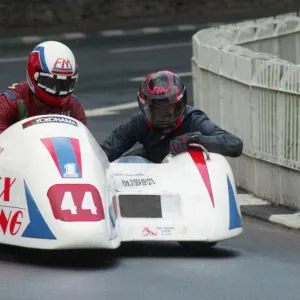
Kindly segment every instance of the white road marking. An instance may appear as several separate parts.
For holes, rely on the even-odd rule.
[[[25,43],[34,43],[41,42],[43,39],[43,37],[39,36],[24,36],[22,37],[21,38],[22,42]]]
[[[146,28],[142,28],[141,31],[142,32],[146,34],[149,34],[162,32],[162,29],[157,27],[144,27]]]
[[[194,25],[181,25],[177,26],[177,29],[180,31],[188,31],[196,29],[196,26]]]
[[[299,211],[295,213],[285,214],[271,214],[268,220],[270,222],[283,225],[284,226],[296,229],[300,229],[300,211]],[[238,205],[242,207],[243,206],[259,206],[259,205],[271,207],[271,203],[267,201],[257,198],[254,195],[250,194],[239,194],[237,195],[237,199]]]
[[[294,213],[296,214],[279,214],[271,215],[269,219],[269,221],[275,223],[283,225],[289,227],[297,229],[300,229],[300,217],[299,213]]]
[[[124,30],[104,30],[100,32],[100,35],[103,36],[107,37],[114,36],[121,36],[125,34]]]
[[[23,56],[25,57],[18,57],[4,58],[0,58],[0,63],[6,63],[19,62],[26,61],[28,60],[28,56]]]
[[[137,101],[132,102],[123,104],[106,107],[93,109],[85,111],[87,117],[95,117],[99,116],[112,115],[119,114],[120,112],[120,111],[134,108],[138,108],[138,104]]]
[[[192,45],[192,43],[190,42],[183,42],[181,43],[173,43],[156,45],[146,46],[133,47],[125,48],[120,48],[112,49],[108,50],[108,52],[113,53],[120,53],[144,51],[154,50],[163,49],[175,48],[184,47],[188,47]]]
[[[270,205],[270,203],[261,199],[257,198],[254,196],[250,194],[238,194],[237,199],[238,204],[241,205]]]
[[[182,73],[178,72],[180,73],[175,73],[180,77],[188,77],[192,76],[192,72],[180,72]],[[145,76],[141,77],[134,77],[129,79],[129,81],[134,82],[138,82],[142,81],[145,77]]]
[[[84,38],[87,36],[83,33],[79,32],[73,32],[71,33],[64,33],[63,36],[67,39],[79,39]]]

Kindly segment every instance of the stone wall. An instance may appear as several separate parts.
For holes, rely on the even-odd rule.
[[[0,34],[10,34],[13,32],[33,32],[39,30],[47,30],[58,31],[63,29],[76,30],[83,30],[92,27],[97,27],[97,29],[120,27],[154,25],[161,25],[169,23],[199,23],[219,21],[226,21],[245,18],[254,18],[267,16],[273,14],[288,12],[295,10],[300,10],[300,0],[146,0],[37,0],[2,0],[0,3]]]

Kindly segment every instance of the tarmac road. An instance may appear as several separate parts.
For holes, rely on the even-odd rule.
[[[43,300],[62,299],[66,300],[99,299],[124,299],[139,300],[143,299],[176,300],[188,299],[211,300],[299,300],[300,264],[300,233],[254,219],[244,218],[244,234],[234,239],[220,243],[208,253],[190,254],[176,243],[148,243],[126,244],[115,252],[93,251],[43,252],[4,246],[0,248],[0,300]],[[113,38],[85,41],[74,41],[67,44],[72,47],[80,65],[80,74],[77,94],[87,110],[128,103],[135,101],[139,81],[134,81],[134,77],[143,77],[152,70],[168,68],[176,72],[184,74],[191,71],[191,32],[137,37]],[[32,46],[22,46],[9,49],[0,49],[0,90],[13,83],[25,78],[25,58],[29,53]],[[131,108],[105,115],[104,109],[99,116],[88,119],[88,126],[97,139],[101,140],[117,125],[129,118],[136,109]],[[183,77],[187,85],[189,96],[189,103],[192,103],[192,87],[191,76]]]

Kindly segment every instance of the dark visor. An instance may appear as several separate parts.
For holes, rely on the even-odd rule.
[[[44,73],[39,73],[37,78],[36,81],[39,87],[44,90],[48,93],[58,96],[62,96],[70,94],[73,90],[74,90],[78,75],[69,76],[61,75],[56,75]]]
[[[161,125],[171,123],[177,120],[182,114],[185,108],[185,107],[182,101],[177,101],[179,102],[156,105],[144,105],[144,112],[146,117],[151,123]]]

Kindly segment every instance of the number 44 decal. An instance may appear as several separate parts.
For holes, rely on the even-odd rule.
[[[69,210],[72,212],[70,213],[74,215],[78,214],[78,211],[77,206],[76,206],[71,192],[65,192],[62,202],[61,207],[62,210]],[[92,192],[85,192],[83,200],[81,205],[81,209],[86,210],[90,210],[91,214],[96,215],[97,215],[97,208],[95,205],[93,197],[91,193]]]
[[[94,186],[87,184],[59,184],[51,187],[48,191],[48,196],[51,206],[54,217],[56,219],[68,222],[89,221],[98,221],[104,219],[104,211],[101,197],[98,191]]]

